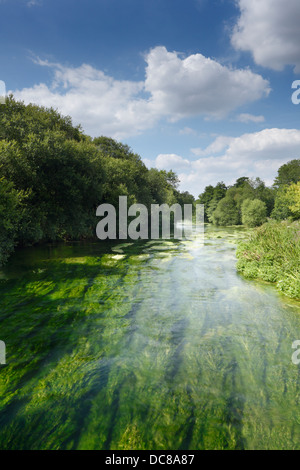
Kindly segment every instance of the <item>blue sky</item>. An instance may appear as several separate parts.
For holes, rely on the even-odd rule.
[[[300,155],[300,107],[292,103],[292,83],[300,78],[300,0],[139,0],[0,0],[0,36],[2,46],[0,52],[0,78],[18,99],[56,108],[61,112],[72,117],[75,124],[81,123],[85,132],[91,136],[108,135],[130,145],[134,151],[140,154],[147,166],[174,170],[179,174],[182,190],[188,190],[197,196],[207,184],[216,184],[219,180],[231,185],[240,176],[261,177],[271,185],[280,165]]]

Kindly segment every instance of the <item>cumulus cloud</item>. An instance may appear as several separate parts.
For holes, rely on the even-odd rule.
[[[232,44],[237,50],[250,51],[253,55],[254,59],[257,64],[276,70],[280,71],[287,65],[295,66],[295,72],[300,72],[300,51],[299,47],[300,41],[300,4],[299,0],[237,0],[241,13],[240,17],[237,24],[234,29],[232,37]]]
[[[196,196],[203,191],[204,187],[210,184],[214,185],[219,181],[223,181],[227,184],[233,184],[238,177],[244,176],[255,177],[260,176],[268,185],[272,185],[274,179],[280,166],[292,159],[300,157],[300,130],[294,129],[275,129],[265,129],[259,132],[246,134],[236,137],[219,136],[205,149],[193,149],[193,153],[201,158],[191,161],[178,155],[171,154],[159,155],[154,163],[158,169],[172,169],[178,173],[181,181],[181,189],[190,191]]]
[[[225,148],[229,146],[230,144],[234,139],[233,137],[224,136],[220,135],[222,136],[217,136],[215,140],[207,147],[205,149],[199,148],[197,148],[191,149],[192,153],[193,153],[198,156],[207,156],[216,154],[222,152]]]
[[[70,115],[76,124],[81,123],[86,131],[94,136],[104,134],[119,138],[133,134],[132,129],[136,133],[152,125],[155,118],[154,114],[146,116],[147,101],[138,98],[144,87],[143,82],[125,81],[116,80],[103,72],[85,64],[77,68],[66,67],[62,65],[39,60],[37,64],[51,67],[54,71],[54,76],[51,87],[43,83],[14,92],[15,98],[23,100],[27,103],[32,102],[43,106],[56,108],[65,115]]]
[[[153,127],[162,118],[174,121],[185,117],[198,116],[221,118],[240,106],[267,96],[270,90],[268,81],[248,69],[238,70],[221,65],[217,61],[207,58],[200,54],[191,55],[185,58],[175,52],[168,52],[165,47],[155,47],[145,57],[146,67],[144,81],[117,80],[102,71],[85,64],[75,68],[36,59],[37,65],[50,67],[55,75],[50,86],[44,83],[37,84],[32,87],[14,91],[15,98],[49,107],[54,107],[64,114],[71,116],[76,124],[81,123],[86,132],[93,136],[103,134],[119,139],[140,133],[145,130]]]
[[[145,87],[152,97],[151,103],[156,112],[162,115],[166,115],[173,120],[196,115],[201,115],[219,118],[225,117],[231,111],[244,104],[261,98],[269,94],[270,90],[268,81],[263,79],[260,75],[255,74],[248,69],[242,70],[234,70],[200,54],[196,54],[183,58],[176,52],[169,52],[163,46],[151,50],[146,59],[147,63]]]
[[[187,159],[182,158],[182,157],[175,154],[161,154],[159,155],[158,155],[155,161],[156,165],[156,168],[161,169],[159,170],[165,169],[176,168],[176,170],[179,170],[189,168],[191,162]]]

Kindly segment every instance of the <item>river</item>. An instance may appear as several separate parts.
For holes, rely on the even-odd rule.
[[[174,242],[153,241],[129,244],[79,243],[24,249],[17,252],[0,275],[0,339],[6,343],[7,364],[0,367],[0,449],[149,449],[153,450],[242,449],[300,449],[300,367],[292,363],[292,343],[300,338],[300,304],[282,296],[271,285],[245,280],[236,273],[236,240],[244,235],[243,230],[207,228],[204,245],[199,238]]]

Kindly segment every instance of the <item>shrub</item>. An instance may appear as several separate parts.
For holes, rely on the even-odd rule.
[[[215,225],[227,226],[234,225],[238,225],[240,221],[239,212],[236,204],[233,198],[227,195],[226,197],[219,201],[216,209],[212,215],[212,220]]]
[[[241,242],[238,246],[237,253],[238,262],[237,267],[238,272],[242,273],[245,277],[253,279],[255,278],[274,283],[280,291],[292,298],[300,299],[300,221],[290,223],[286,221],[280,222],[271,220],[255,230],[251,235],[249,240]]]
[[[263,201],[256,199],[253,200],[247,199],[243,202],[241,209],[242,215],[242,223],[249,227],[255,227],[261,225],[266,222],[267,218],[267,209],[266,205]]]

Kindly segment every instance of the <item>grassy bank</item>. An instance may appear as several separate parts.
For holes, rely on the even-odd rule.
[[[255,230],[250,236],[249,240],[243,241],[238,245],[237,254],[238,261],[237,266],[237,270],[246,277],[250,279],[259,279],[270,282],[275,283],[278,289],[291,298],[300,299],[300,221],[290,223],[286,221],[280,222],[274,221],[270,221]]]

